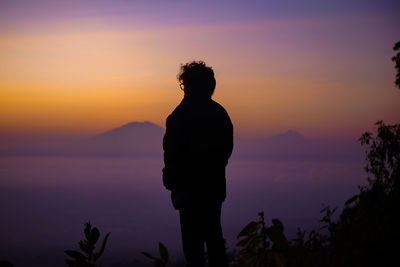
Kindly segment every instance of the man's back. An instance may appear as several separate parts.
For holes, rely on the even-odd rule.
[[[182,101],[167,119],[166,127],[167,127],[163,142],[166,171],[164,178],[164,183],[166,187],[173,191],[174,205],[179,207],[179,195],[187,196],[189,192],[190,198],[185,197],[185,204],[213,202],[217,201],[222,202],[225,198],[226,194],[225,177],[225,168],[232,151],[233,145],[233,126],[227,113],[223,107],[211,99],[193,99],[189,97],[185,97]]]

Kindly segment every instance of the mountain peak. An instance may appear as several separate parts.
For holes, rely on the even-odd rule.
[[[161,128],[161,127],[149,121],[141,121],[143,122],[137,121],[131,121],[133,122],[129,122],[119,127],[113,129],[115,129],[127,127],[154,127]]]
[[[131,121],[133,122],[129,122],[122,126],[131,125],[157,125],[149,121],[141,121],[143,122],[139,121]]]
[[[90,153],[98,155],[162,155],[162,140],[165,130],[165,129],[149,121],[145,121],[141,122],[133,121],[107,131],[90,138],[87,149]]]
[[[164,132],[163,128],[149,121],[145,121],[141,122],[134,121],[123,125],[99,134],[93,137],[95,139],[108,139],[108,141],[113,140],[125,140],[130,139],[134,137],[135,139],[139,137],[147,139],[153,136],[161,136]]]
[[[269,137],[265,140],[272,142],[286,142],[284,143],[291,142],[301,142],[305,141],[305,137],[298,132],[294,130],[287,130],[286,132],[272,136]]]
[[[101,136],[119,133],[119,134],[123,133],[130,134],[137,132],[135,133],[142,132],[144,133],[149,131],[162,132],[165,130],[163,128],[149,121],[145,121],[141,122],[133,121],[107,131],[96,136]]]
[[[300,138],[304,139],[303,138],[305,137],[298,132],[294,130],[287,130],[287,131],[279,135],[284,136],[290,137],[289,136],[291,137]]]

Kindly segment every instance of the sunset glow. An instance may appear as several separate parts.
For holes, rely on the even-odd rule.
[[[0,128],[2,133],[55,133],[94,134],[133,121],[151,121],[164,127],[165,118],[181,99],[182,95],[175,77],[181,63],[201,59],[214,68],[217,80],[217,88],[214,98],[225,106],[230,113],[238,134],[244,136],[266,136],[294,128],[308,136],[357,136],[380,118],[392,123],[400,118],[400,92],[394,88],[394,69],[390,59],[393,54],[392,47],[399,38],[400,21],[390,1],[383,1],[381,6],[366,5],[362,8],[357,8],[361,1],[352,1],[335,9],[321,6],[320,1],[312,1],[295,12],[282,13],[279,4],[247,1],[219,4],[212,7],[207,2],[200,4],[189,1],[136,1],[128,2],[120,1],[104,2],[64,1],[35,1],[35,7],[31,1],[3,1],[0,5],[0,56]],[[313,7],[313,15],[308,14],[307,9]],[[206,20],[200,12],[208,12]],[[269,11],[262,14],[260,7]],[[351,15],[346,9],[355,9]]]

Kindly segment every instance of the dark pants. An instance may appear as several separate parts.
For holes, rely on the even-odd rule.
[[[208,262],[210,267],[227,267],[228,264],[225,252],[225,247],[220,220],[221,216],[221,204],[216,205],[210,205],[206,207],[187,208],[180,210],[180,218],[182,237],[184,255],[187,262],[187,267],[200,267],[204,266],[205,249],[204,244],[207,246]]]

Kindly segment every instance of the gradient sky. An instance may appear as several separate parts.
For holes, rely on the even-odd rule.
[[[163,126],[166,117],[179,102],[182,96],[175,78],[181,63],[201,59],[214,68],[217,80],[217,86],[214,98],[228,109],[239,136],[264,137],[294,128],[309,137],[358,136],[380,118],[391,124],[400,120],[400,91],[394,87],[393,44],[400,39],[400,1],[232,1],[192,1],[188,0],[132,1],[2,1],[0,6],[0,133],[11,134],[23,133],[94,134],[133,121],[151,121]]]

